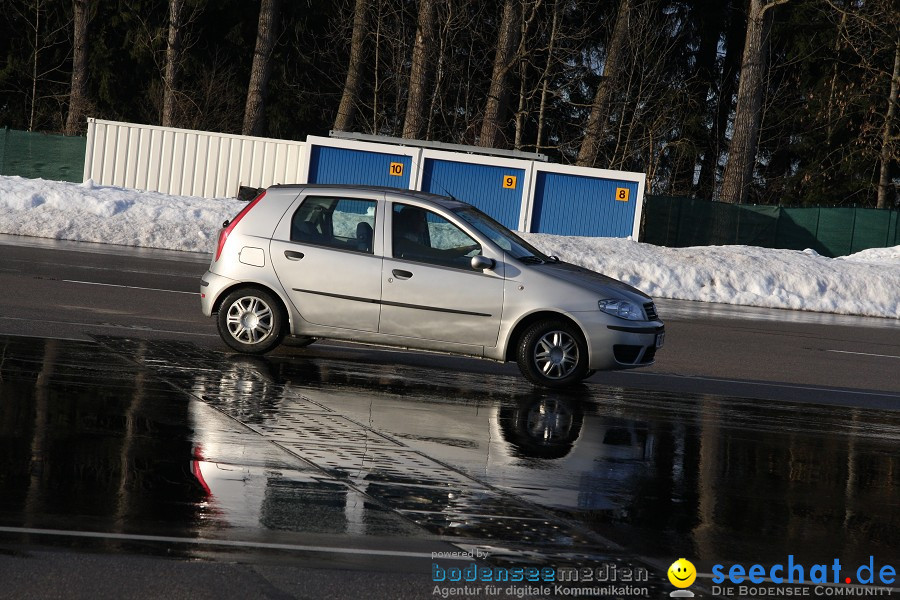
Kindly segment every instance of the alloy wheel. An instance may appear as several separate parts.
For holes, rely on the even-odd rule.
[[[245,344],[256,344],[264,340],[271,335],[274,325],[273,309],[265,302],[256,296],[246,296],[238,299],[229,306],[226,320],[228,331],[234,339]]]
[[[578,345],[575,339],[565,331],[553,330],[543,335],[534,346],[534,362],[538,370],[546,377],[550,379],[563,379],[572,373],[578,364],[579,354]]]

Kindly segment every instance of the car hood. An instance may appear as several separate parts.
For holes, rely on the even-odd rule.
[[[618,293],[627,299],[643,303],[652,300],[649,296],[636,288],[613,278],[607,276],[576,265],[559,261],[561,262],[550,262],[539,265],[529,265],[529,268],[537,270],[548,276],[553,277],[596,292],[602,296],[609,294],[611,290]]]

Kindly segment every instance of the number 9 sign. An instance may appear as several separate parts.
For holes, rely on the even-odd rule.
[[[502,187],[505,189],[515,189],[517,182],[517,177],[512,175],[503,175],[503,183]]]

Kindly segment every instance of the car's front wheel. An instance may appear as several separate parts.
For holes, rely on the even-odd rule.
[[[225,343],[238,352],[249,354],[262,354],[275,348],[282,341],[285,331],[285,320],[280,303],[271,293],[256,288],[243,288],[232,292],[224,299],[218,312],[217,321],[219,333]]]
[[[517,347],[517,363],[522,374],[532,382],[543,387],[558,388],[570,386],[584,379],[588,372],[588,354],[586,344],[580,331],[574,326],[563,321],[545,320],[531,325],[520,338]]]

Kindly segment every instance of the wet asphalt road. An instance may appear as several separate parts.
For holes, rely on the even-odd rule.
[[[224,353],[211,323],[199,316],[193,291],[206,259],[181,255],[49,243],[45,249],[1,246],[0,285],[11,291],[0,302],[0,554],[0,597],[387,597],[433,597],[432,564],[466,566],[467,561],[432,560],[431,553],[478,548],[496,568],[531,565],[647,568],[649,597],[665,597],[672,589],[661,574],[678,555],[693,559],[704,583],[714,563],[770,564],[787,558],[859,566],[869,559],[900,568],[897,439],[900,432],[897,323],[890,321],[661,303],[669,337],[656,367],[635,373],[597,375],[582,387],[565,394],[536,391],[509,365],[327,344],[302,349],[286,347],[262,359]],[[727,345],[732,360],[711,360]],[[613,590],[601,597],[633,597]]]

